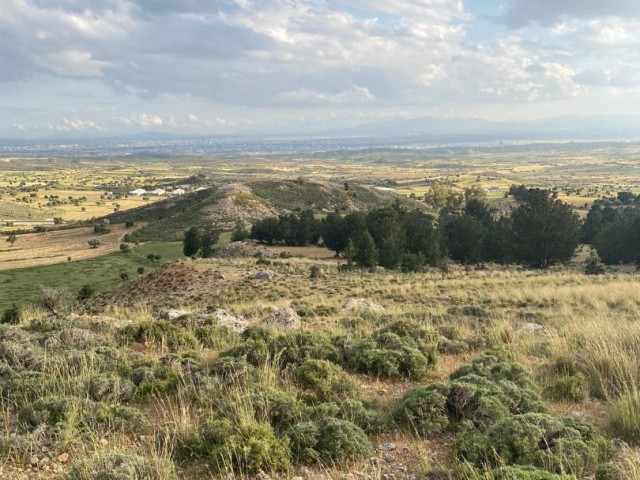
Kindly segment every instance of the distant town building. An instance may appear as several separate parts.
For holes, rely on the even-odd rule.
[[[158,196],[162,196],[166,194],[166,190],[165,190],[161,188],[158,188],[150,192],[153,195]]]
[[[147,191],[141,188],[139,188],[129,192],[130,195],[140,196],[144,195],[148,193]]]
[[[173,191],[168,193],[168,195],[173,196],[181,196],[185,194],[186,193],[184,189],[180,188],[174,190]]]

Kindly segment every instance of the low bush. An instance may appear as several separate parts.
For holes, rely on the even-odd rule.
[[[375,332],[372,336],[357,343],[348,351],[346,364],[349,369],[383,378],[406,378],[418,380],[424,377],[436,364],[436,335],[430,330],[425,328],[414,322],[406,320],[401,320]]]
[[[107,454],[98,454],[90,458],[76,463],[64,480],[178,480],[174,465],[167,459],[149,457],[120,453],[109,453]]]
[[[250,475],[260,471],[271,472],[286,470],[290,464],[290,455],[287,439],[278,438],[269,424],[252,421],[247,421],[237,424],[228,419],[219,419],[209,418],[202,421],[199,426],[194,451],[199,455],[210,460],[211,464],[221,471],[229,470]]]
[[[126,326],[118,331],[116,336],[121,344],[133,343],[152,344],[165,347],[172,351],[176,351],[182,349],[192,349],[197,347],[197,341],[191,333],[181,329],[165,321],[156,321],[152,322],[145,322]]]
[[[620,470],[615,466],[611,464],[602,464],[596,469],[595,480],[622,480],[622,474]]]
[[[330,466],[340,465],[372,456],[374,451],[370,441],[362,429],[349,421],[332,418],[317,423],[309,421],[297,423],[286,432],[289,439],[293,458],[299,463],[309,464],[317,462]]]
[[[533,467],[527,466],[509,466],[507,467],[500,468],[491,472],[490,480],[562,480],[562,476],[550,472]]]
[[[299,332],[280,335],[274,338],[264,329],[252,329],[243,344],[221,353],[221,357],[245,358],[248,362],[255,366],[262,366],[269,360],[277,360],[283,368],[291,365],[296,366],[301,364],[307,359],[326,360],[338,364],[342,363],[343,359],[342,355],[329,336],[314,332]]]
[[[461,459],[481,467],[485,465],[527,465],[544,469],[553,473],[565,473],[581,477],[594,473],[598,465],[609,461],[614,453],[613,445],[592,425],[569,419],[561,419],[549,415],[536,413],[528,413],[522,415],[508,416],[491,426],[485,433],[475,432],[459,436],[456,440],[454,447],[455,454]]]
[[[356,395],[356,386],[349,376],[341,367],[326,360],[320,360],[310,359],[305,361],[295,370],[294,375],[295,382],[299,388],[301,388],[307,400],[314,402],[318,402],[339,401],[351,398]]]

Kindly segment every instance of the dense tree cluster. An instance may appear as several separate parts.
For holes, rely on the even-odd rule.
[[[582,240],[593,245],[604,263],[608,264],[633,263],[640,264],[640,208],[630,205],[636,201],[632,200],[622,206],[618,207],[610,206],[603,206],[599,203],[593,204],[582,227]]]
[[[218,243],[221,232],[212,226],[202,229],[196,227],[192,227],[185,232],[183,243],[183,252],[185,256],[192,257],[199,254],[204,258],[210,257],[213,252],[214,246]]]
[[[289,246],[304,246],[317,243],[321,235],[321,222],[316,219],[312,210],[306,210],[296,214],[282,215],[278,217],[270,217],[258,222],[253,225],[250,233],[250,237],[259,241],[271,244],[275,242],[283,242]]]
[[[571,258],[580,240],[580,220],[571,207],[557,199],[549,190],[529,189],[524,193],[518,191],[521,200],[508,216],[500,216],[490,210],[484,200],[484,195],[475,187],[453,196],[449,188],[439,183],[433,191],[431,206],[439,208],[439,219],[416,209],[411,211],[399,202],[392,206],[375,209],[367,213],[353,212],[343,216],[339,212],[330,213],[321,222],[315,219],[311,210],[299,214],[269,218],[255,224],[251,233],[252,238],[268,243],[283,242],[288,245],[304,245],[316,243],[321,237],[327,247],[356,265],[372,269],[379,265],[389,269],[419,270],[427,266],[443,267],[447,258],[471,265],[487,261],[520,263],[535,267],[544,268]]]

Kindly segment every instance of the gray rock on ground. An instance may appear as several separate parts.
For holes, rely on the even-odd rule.
[[[529,334],[534,334],[542,332],[545,329],[542,325],[530,322],[529,322],[522,325],[516,330],[515,335],[517,336]]]
[[[161,312],[159,316],[162,320],[170,321],[174,321],[183,316],[192,313],[186,310],[178,309],[168,309]]]
[[[274,278],[275,274],[276,273],[271,270],[264,270],[254,274],[249,277],[250,279],[259,280],[271,280]]]
[[[244,317],[240,315],[234,315],[223,309],[218,309],[213,312],[208,314],[214,317],[217,321],[219,325],[226,327],[235,332],[239,334],[243,333],[247,329],[249,325],[249,321]]]
[[[363,310],[380,313],[384,312],[385,310],[383,306],[377,303],[367,299],[361,298],[354,298],[346,300],[343,305],[343,309],[350,310]]]
[[[295,310],[290,307],[285,307],[281,308],[274,308],[267,320],[267,323],[272,326],[293,329],[297,329],[301,328],[301,321],[300,317]]]

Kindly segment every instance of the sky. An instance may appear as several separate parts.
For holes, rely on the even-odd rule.
[[[501,121],[525,120],[568,115],[635,114],[640,101],[640,0],[101,0],[0,0],[0,137],[87,136],[159,132],[205,134],[230,134],[240,132],[323,130],[386,120],[423,117],[450,118],[477,118]]]

